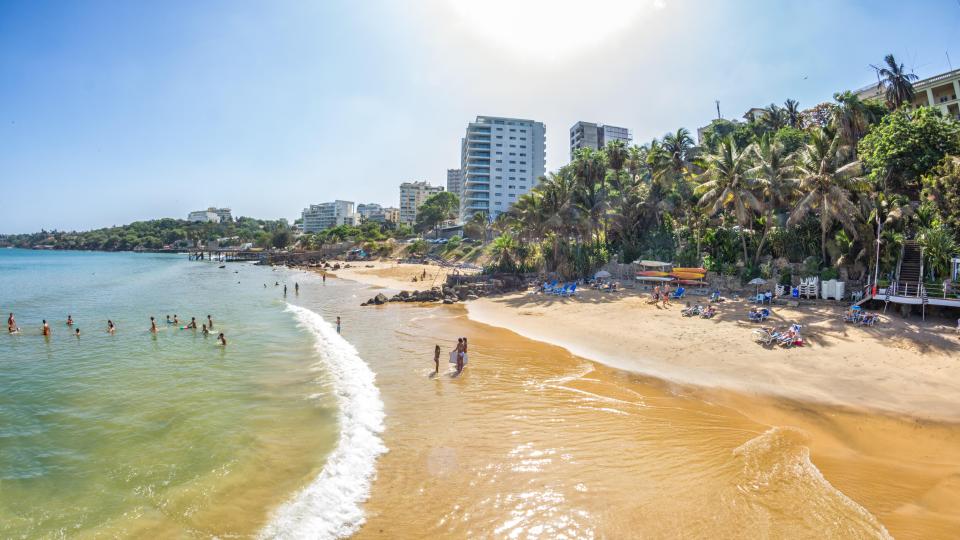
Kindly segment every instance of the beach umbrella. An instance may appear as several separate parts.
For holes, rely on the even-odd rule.
[[[747,284],[751,285],[755,285],[757,288],[757,293],[759,296],[759,289],[761,285],[766,285],[767,281],[761,278],[758,277],[753,279]]]
[[[600,279],[601,278],[607,278],[611,277],[611,273],[605,270],[601,270],[597,272],[596,272],[594,276],[594,278]]]

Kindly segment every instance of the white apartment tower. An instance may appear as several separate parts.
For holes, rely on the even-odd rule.
[[[531,190],[546,172],[545,127],[543,123],[524,119],[478,116],[475,121],[468,124],[461,146],[461,169],[463,173],[463,184],[461,202],[461,219],[465,221],[477,213],[482,212],[492,219],[509,209],[518,198]]]
[[[632,136],[629,129],[620,127],[579,121],[570,128],[570,156],[572,160],[577,150],[583,148],[601,149],[605,147],[607,143],[616,140],[620,140],[629,146],[632,142]]]
[[[423,180],[416,182],[405,182],[400,185],[400,208],[399,219],[400,223],[412,225],[415,221],[417,213],[417,209],[431,196],[444,190],[443,186],[432,186]]]
[[[354,202],[337,200],[332,202],[328,202],[310,206],[302,211],[303,229],[304,233],[314,233],[338,226],[343,225],[355,225],[357,220],[354,210]]]

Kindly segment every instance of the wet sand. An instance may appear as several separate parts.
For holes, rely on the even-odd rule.
[[[356,538],[434,537],[609,538],[715,538],[719,537],[836,538],[951,538],[960,527],[960,430],[955,425],[926,422],[694,386],[679,385],[606,367],[573,355],[562,349],[468,320],[460,308],[385,306],[371,309],[409,320],[397,337],[400,360],[375,365],[388,416],[384,442],[391,450],[378,462],[378,471],[366,509],[369,518]],[[467,369],[456,377],[444,363],[439,374],[433,375],[432,344],[442,336],[470,335],[471,355]],[[420,360],[410,363],[410,352],[424,351]]]

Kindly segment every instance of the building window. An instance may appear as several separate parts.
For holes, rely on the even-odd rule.
[[[496,137],[497,139],[501,139],[504,137],[500,135],[497,135]]]
[[[512,140],[516,140],[516,137],[514,136],[510,136],[509,139]]]
[[[502,168],[495,168],[495,171],[499,172],[502,171]]]
[[[510,198],[515,198],[516,196],[517,195],[512,193],[510,194],[509,195]]]
[[[526,165],[526,162],[524,161],[522,161],[521,160],[520,165]]]
[[[502,196],[502,193],[496,192],[498,193],[493,194],[496,196]]]
[[[516,172],[516,169],[509,169],[509,172]]]

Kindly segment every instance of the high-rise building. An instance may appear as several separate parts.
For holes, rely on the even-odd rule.
[[[522,195],[530,191],[545,173],[546,154],[545,145],[545,127],[543,123],[524,119],[478,116],[475,121],[468,124],[461,146],[461,168],[464,180],[461,201],[461,219],[465,220],[482,211],[492,220],[505,211]]]
[[[463,181],[463,169],[448,169],[447,172],[446,191],[453,193],[459,197],[462,195]]]
[[[572,160],[576,151],[581,148],[603,149],[607,143],[616,140],[621,140],[627,145],[631,144],[633,138],[628,128],[579,121],[570,128],[570,156]]]
[[[357,219],[354,210],[354,203],[349,201],[335,200],[337,201],[323,203],[315,205],[311,205],[303,210],[302,214],[303,222],[303,231],[307,233],[314,233],[338,226],[343,225],[356,225]]]
[[[413,224],[416,218],[418,208],[431,196],[444,190],[443,186],[432,186],[424,181],[419,181],[415,182],[405,182],[400,185],[400,212],[399,217],[400,223]]]

